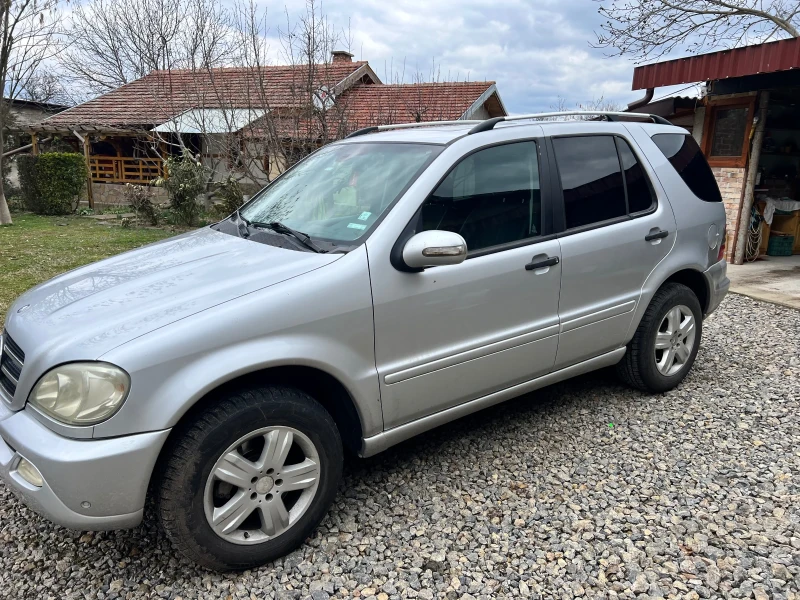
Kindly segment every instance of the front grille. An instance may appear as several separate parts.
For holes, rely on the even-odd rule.
[[[0,354],[0,387],[12,398],[13,398],[21,373],[25,357],[24,353],[18,345],[9,337],[7,333],[3,333],[3,341],[2,354]]]

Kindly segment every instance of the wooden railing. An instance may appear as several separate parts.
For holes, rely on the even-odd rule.
[[[158,177],[163,176],[165,172],[162,159],[156,158],[137,158],[121,157],[89,156],[91,178],[93,182],[118,183],[147,184]]]

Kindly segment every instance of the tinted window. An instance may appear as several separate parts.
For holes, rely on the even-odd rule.
[[[616,138],[617,146],[623,170],[627,192],[629,213],[636,213],[650,209],[655,201],[655,196],[651,185],[644,170],[626,141],[620,138]]]
[[[566,225],[568,229],[591,224],[626,215],[625,191],[613,136],[587,136],[582,137],[555,138],[553,142],[563,191],[566,221]]]
[[[721,202],[722,200],[716,180],[697,143],[690,135],[678,134],[657,134],[651,137],[655,143],[672,165],[692,192],[700,199],[709,202]]]
[[[439,229],[458,233],[466,239],[468,250],[475,250],[535,237],[541,233],[541,198],[536,143],[522,142],[487,148],[464,158],[446,177],[422,207],[419,231]]]

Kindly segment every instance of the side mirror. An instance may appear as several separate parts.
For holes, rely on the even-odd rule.
[[[467,244],[463,237],[456,233],[438,230],[431,230],[418,233],[410,238],[403,248],[402,256],[405,263],[408,267],[419,269],[428,267],[459,264],[465,260],[467,255]]]

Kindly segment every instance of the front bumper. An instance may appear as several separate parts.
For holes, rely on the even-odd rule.
[[[703,273],[709,293],[708,305],[705,311],[705,316],[710,315],[719,305],[727,293],[730,287],[730,281],[727,276],[727,262],[723,259],[713,265]]]
[[[147,487],[158,455],[169,433],[167,430],[107,439],[79,440],[65,438],[53,432],[24,410],[13,412],[0,403],[0,475],[9,489],[33,510],[57,524],[73,529],[88,530],[119,529],[133,527],[141,523]],[[21,458],[25,458],[38,469],[44,479],[42,487],[36,487],[24,479],[16,469]]]

